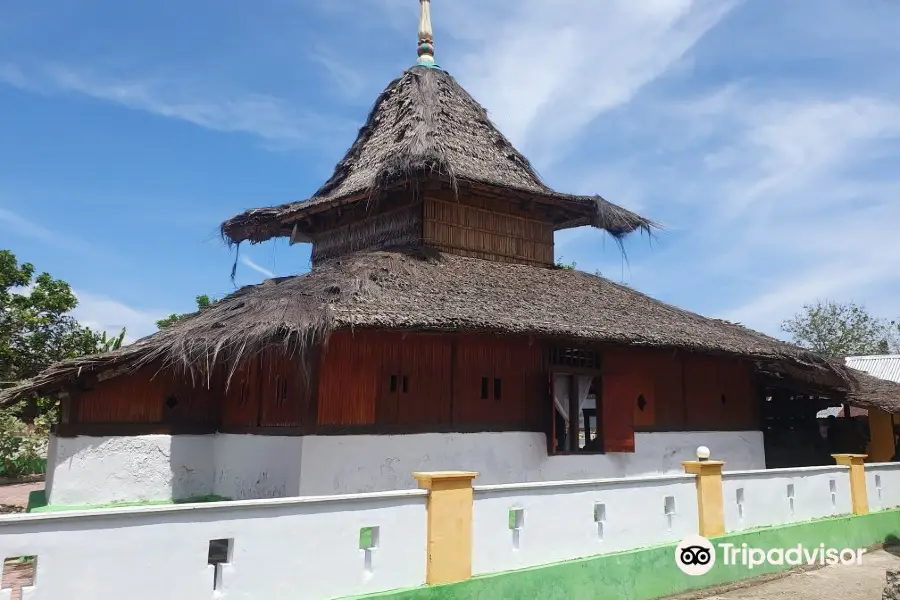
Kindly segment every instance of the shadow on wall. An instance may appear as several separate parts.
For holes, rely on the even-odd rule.
[[[57,438],[54,449],[55,462],[49,465],[47,482],[48,500],[52,505],[65,506],[91,505],[119,502],[163,501],[205,496],[213,493],[213,457],[212,436],[184,436],[151,435],[132,437],[91,437]]]
[[[884,544],[884,549],[889,553],[895,556],[900,557],[900,538],[890,533],[885,539]]]

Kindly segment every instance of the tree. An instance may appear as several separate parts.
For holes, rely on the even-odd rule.
[[[897,324],[873,316],[863,307],[854,303],[839,303],[831,301],[819,301],[813,304],[804,305],[803,310],[782,324],[782,329],[791,335],[795,343],[820,353],[837,357],[886,353],[893,349],[892,346],[898,336]]]
[[[167,317],[156,322],[159,329],[163,329],[171,326],[193,315],[194,313],[177,314],[173,313]],[[208,295],[203,294],[195,298],[198,309],[198,311],[209,307],[218,302],[218,300],[211,300]]]
[[[68,283],[51,277],[47,272],[35,276],[35,267],[29,263],[19,264],[15,255],[10,250],[0,250],[0,382],[6,385],[35,376],[54,362],[109,350],[120,346],[125,333],[124,329],[118,336],[110,338],[78,323],[69,313],[77,306],[77,299]]]

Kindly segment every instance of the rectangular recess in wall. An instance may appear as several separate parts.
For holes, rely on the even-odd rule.
[[[35,586],[35,576],[37,568],[37,556],[25,556],[9,557],[4,560],[2,570],[2,576],[0,576],[0,589],[12,589],[10,598],[23,598],[23,589]],[[16,594],[18,589],[18,597]]]
[[[668,527],[671,531],[673,525],[673,521],[676,511],[676,504],[674,496],[666,496],[664,499],[664,513],[666,517]]]
[[[524,526],[524,508],[514,508],[509,510],[508,517],[508,523],[509,529],[514,530],[522,529]]]
[[[213,579],[213,590],[221,590],[223,583],[223,565],[232,563],[233,553],[233,539],[224,539],[210,540],[208,550],[208,565],[214,566]]]
[[[603,541],[604,537],[604,524],[606,521],[606,507],[604,503],[595,503],[593,513],[594,521],[597,527],[598,540]]]
[[[368,550],[377,549],[379,545],[380,531],[380,527],[376,526],[372,526],[368,527],[364,527],[360,529],[359,540],[359,549],[364,550]]]

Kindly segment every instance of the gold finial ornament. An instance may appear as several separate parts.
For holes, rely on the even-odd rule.
[[[430,0],[420,0],[420,20],[418,34],[418,64],[425,66],[434,66],[435,62],[434,57],[434,42],[430,11]]]

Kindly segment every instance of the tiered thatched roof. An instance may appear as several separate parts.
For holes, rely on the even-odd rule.
[[[440,69],[415,66],[391,83],[380,95],[352,147],[338,164],[331,178],[309,199],[279,206],[249,210],[222,224],[222,235],[231,242],[261,242],[274,237],[291,235],[294,223],[316,213],[345,203],[370,201],[386,190],[422,179],[440,177],[456,186],[471,185],[498,188],[511,196],[518,195],[531,201],[551,204],[561,209],[568,217],[556,224],[558,229],[587,225],[603,229],[618,238],[639,229],[648,231],[654,226],[651,221],[597,196],[582,196],[559,193],[544,184],[530,163],[492,124],[485,110],[447,73]],[[314,237],[315,225],[307,225],[301,233]]]
[[[0,394],[0,400],[30,392],[54,390],[90,372],[113,370],[120,373],[158,359],[206,375],[216,363],[237,361],[270,345],[282,345],[301,354],[311,345],[324,339],[329,332],[341,329],[364,328],[440,332],[486,332],[504,335],[530,335],[593,343],[629,344],[737,356],[776,366],[782,364],[796,371],[829,381],[837,389],[857,393],[855,378],[839,363],[733,323],[708,318],[676,308],[603,278],[576,271],[507,264],[420,250],[404,252],[362,253],[326,262],[307,275],[276,279],[244,288],[186,320],[113,353],[60,363],[31,381]],[[862,401],[879,402],[878,396],[895,392],[871,388],[857,397]]]

